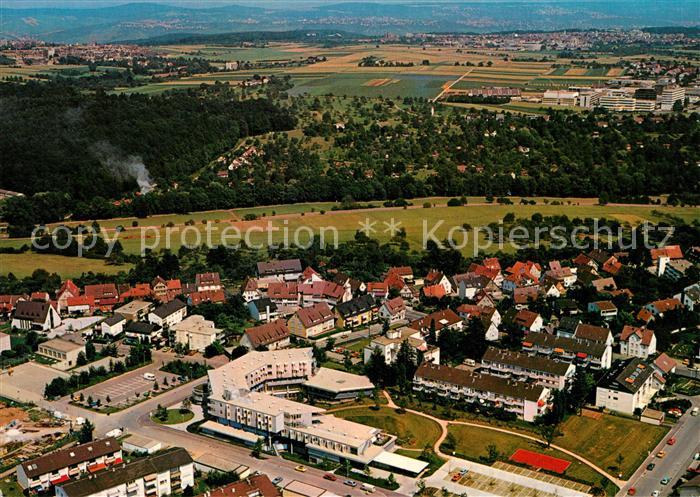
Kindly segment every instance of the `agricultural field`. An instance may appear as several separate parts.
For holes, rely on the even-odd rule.
[[[123,271],[127,271],[131,268],[131,264],[115,265],[106,264],[104,260],[62,256],[58,255],[43,255],[30,252],[19,254],[0,254],[0,274],[5,275],[12,273],[18,278],[29,276],[37,269],[44,269],[50,273],[56,273],[65,278],[75,278],[86,272],[113,274]]]

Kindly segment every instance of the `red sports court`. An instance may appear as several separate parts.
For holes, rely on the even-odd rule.
[[[510,460],[536,468],[554,472],[561,474],[563,474],[572,462],[561,459],[541,454],[523,449],[517,449],[510,458]]]

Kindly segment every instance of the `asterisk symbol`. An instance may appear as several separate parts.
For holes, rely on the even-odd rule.
[[[399,231],[399,226],[402,224],[401,221],[397,221],[392,217],[389,222],[384,221],[383,224],[388,227],[383,231],[386,233],[390,233],[391,236],[395,236],[400,230]]]
[[[376,223],[376,221],[371,221],[368,217],[367,219],[366,217],[364,222],[360,221],[357,223],[359,223],[361,227],[359,231],[364,233],[367,237],[368,236],[373,233],[376,232],[376,228],[374,226]]]

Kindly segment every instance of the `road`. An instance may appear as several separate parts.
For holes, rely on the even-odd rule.
[[[431,100],[431,104],[436,102],[447,92],[455,85],[459,82],[465,77],[473,71],[473,68],[470,68],[463,74],[457,79],[455,80],[444,88],[438,95]]]
[[[341,476],[334,482],[323,479],[324,472],[310,467],[303,474],[293,469],[299,464],[279,457],[268,456],[264,459],[256,459],[250,455],[250,449],[200,435],[190,433],[154,423],[150,419],[150,414],[158,404],[166,406],[177,404],[190,395],[193,387],[208,380],[204,377],[173,389],[122,411],[108,415],[95,413],[70,405],[67,398],[51,402],[47,401],[45,407],[67,413],[74,417],[80,416],[90,419],[95,425],[95,435],[98,437],[115,428],[120,428],[127,434],[136,434],[159,441],[168,446],[178,446],[186,448],[195,458],[205,453],[213,453],[222,458],[250,467],[252,471],[260,471],[266,474],[272,479],[279,476],[283,478],[283,485],[295,479],[332,491],[339,495],[364,496],[359,487],[353,488],[345,485]],[[399,497],[403,494],[378,488],[374,495],[390,497]]]
[[[700,416],[690,416],[690,408],[677,422],[668,434],[650,454],[644,462],[617,495],[620,497],[627,494],[628,489],[634,487],[638,496],[645,497],[651,496],[655,490],[660,491],[660,496],[665,497],[671,494],[673,485],[686,471],[692,460],[695,453],[700,451]],[[692,401],[692,407],[700,407],[700,396],[691,397],[685,397]],[[667,485],[661,485],[660,480],[667,476],[671,478],[671,482]],[[655,457],[659,450],[663,450],[667,453],[663,459]],[[657,466],[651,471],[646,470],[647,465],[652,462]],[[668,445],[667,440],[672,437],[676,437],[675,445]]]

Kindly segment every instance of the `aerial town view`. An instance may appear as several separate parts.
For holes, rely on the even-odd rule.
[[[696,0],[258,0],[0,0],[0,497],[467,497],[700,497],[700,2]]]

